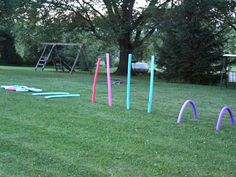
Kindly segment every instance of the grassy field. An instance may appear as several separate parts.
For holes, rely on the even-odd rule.
[[[236,127],[230,124],[229,115],[225,115],[220,132],[214,131],[220,109],[225,105],[231,105],[236,115],[236,87],[226,88],[222,87],[167,83],[155,79],[155,95],[153,99],[153,113],[147,114],[147,108],[149,85],[149,76],[133,77],[131,87],[131,109],[128,113],[125,108],[126,92],[126,85],[113,85],[113,108],[108,108],[107,103],[107,96],[106,75],[100,75],[97,90],[96,104],[92,105],[90,101],[93,75],[88,73],[78,73],[71,75],[67,73],[55,72],[51,70],[41,71],[34,71],[33,68],[0,67],[0,85],[7,85],[18,84],[41,88],[45,91],[65,91],[73,93],[80,93],[81,97],[47,100],[42,97],[36,97],[28,93],[11,92],[0,89],[0,111],[0,176],[7,177],[70,177],[87,176],[104,177],[108,176],[121,177],[135,176],[133,177],[164,176],[169,177],[177,176],[181,177],[185,176],[198,177],[202,176],[217,177],[235,177],[236,171]],[[176,124],[179,111],[184,101],[190,97],[195,101],[199,114],[199,120],[194,122],[191,108],[186,109],[182,124]],[[121,79],[126,80],[126,78],[112,75],[112,79]]]

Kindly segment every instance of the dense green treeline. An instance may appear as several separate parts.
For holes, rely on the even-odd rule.
[[[232,53],[236,52],[236,22],[235,18],[236,8],[236,2],[231,0],[214,0],[210,1],[204,0],[168,0],[164,1],[152,0],[147,1],[146,5],[142,6],[135,0],[128,1],[124,0],[101,0],[97,1],[61,0],[25,0],[21,1],[13,0],[0,0],[0,63],[12,65],[26,64],[31,65],[35,64],[39,56],[42,49],[40,42],[80,42],[84,44],[83,53],[80,62],[80,68],[86,70],[94,66],[98,56],[108,51],[112,54],[113,62],[118,67],[116,73],[119,74],[125,74],[127,70],[127,54],[131,52],[134,56],[135,60],[149,60],[151,55],[156,55],[158,59],[158,66],[164,77],[169,80],[208,84],[217,82],[217,74],[221,70],[223,52]],[[60,52],[58,48],[58,56],[66,58],[73,58],[74,49],[67,49]]]

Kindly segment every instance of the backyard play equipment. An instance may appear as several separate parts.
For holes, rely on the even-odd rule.
[[[151,64],[150,81],[149,96],[148,103],[148,107],[147,111],[149,114],[152,110],[152,100],[153,96],[154,80],[154,72],[155,62],[155,58],[153,55],[151,58]],[[126,103],[126,109],[129,110],[130,110],[130,91],[131,79],[131,75],[132,59],[132,54],[129,54],[128,57],[128,62],[127,79],[127,86]]]
[[[59,43],[47,42],[43,42],[45,43],[41,43],[44,47],[44,48],[38,61],[35,67],[35,71],[36,70],[39,68],[41,68],[41,70],[44,70],[45,67],[48,62],[53,51],[56,46],[73,46],[78,47],[77,53],[72,66],[71,66],[67,63],[64,61],[60,60],[60,62],[54,62],[54,65],[57,71],[58,67],[60,68],[66,68],[70,73],[71,74],[75,71],[75,67],[80,55],[81,50],[83,45],[80,43]]]
[[[233,126],[235,122],[234,119],[233,113],[230,106],[224,106],[221,110],[219,114],[218,120],[216,126],[216,131],[220,131],[221,124],[225,113],[227,110],[230,116],[231,122],[231,123]]]
[[[110,58],[109,53],[106,53],[106,62],[107,76],[107,80],[108,96],[108,104],[111,108],[112,104],[112,90],[111,86],[110,69]],[[99,57],[97,63],[96,71],[95,72],[93,85],[92,90],[92,94],[91,101],[93,105],[95,101],[96,91],[97,80],[99,72],[101,61],[102,60],[101,57]]]
[[[12,85],[8,86],[6,85],[1,85],[1,89],[2,88],[9,91],[24,92],[42,92],[42,89],[32,87],[17,85]]]
[[[177,123],[181,123],[184,112],[187,106],[190,105],[192,106],[194,114],[194,120],[197,120],[198,116],[198,112],[197,111],[196,106],[193,100],[189,99],[187,100],[186,100],[182,106],[180,111],[179,114],[177,121]]]

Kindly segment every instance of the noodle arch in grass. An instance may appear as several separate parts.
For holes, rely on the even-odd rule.
[[[189,99],[185,101],[181,108],[177,121],[177,123],[181,123],[183,115],[185,111],[185,109],[189,106],[187,105],[191,105],[193,109],[194,116],[194,120],[197,120],[198,116],[198,112],[197,111],[196,106],[193,100]]]
[[[231,121],[231,123],[233,126],[235,122],[232,110],[230,106],[224,106],[221,110],[219,114],[218,120],[216,126],[216,131],[220,131],[221,124],[225,113],[227,111],[229,113]]]

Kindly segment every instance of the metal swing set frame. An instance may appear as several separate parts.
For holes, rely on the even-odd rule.
[[[54,48],[57,46],[77,46],[78,48],[78,50],[74,61],[72,66],[71,66],[64,64],[64,65],[69,71],[71,75],[75,70],[75,67],[80,55],[81,50],[83,46],[81,43],[67,43],[49,42],[43,42],[42,45],[44,45],[44,48],[37,63],[35,67],[35,71],[36,70],[40,68],[43,71],[47,64],[49,60]],[[57,68],[55,64],[54,64],[56,69],[57,71]]]

